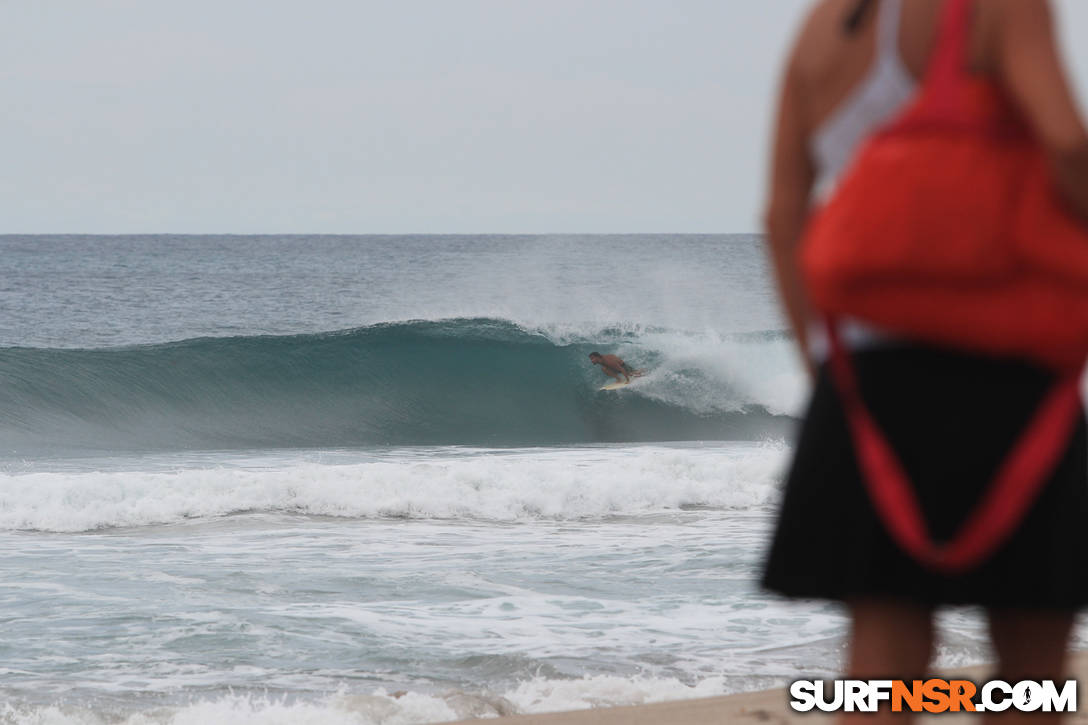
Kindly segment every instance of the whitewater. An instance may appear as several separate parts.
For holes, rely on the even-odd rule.
[[[778,310],[759,237],[747,235],[559,236],[8,236],[0,239],[0,544],[0,723],[332,723],[412,725],[470,717],[637,703],[750,690],[833,673],[841,661],[845,620],[831,604],[784,602],[758,589],[759,571],[807,385]],[[951,611],[941,620],[941,664],[980,662],[988,657],[982,623],[971,611]],[[602,393],[603,376],[586,358],[599,349],[649,371],[628,389]]]

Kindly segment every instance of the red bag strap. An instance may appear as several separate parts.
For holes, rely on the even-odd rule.
[[[926,86],[949,89],[969,75],[967,70],[968,52],[971,24],[971,12],[975,0],[946,0],[942,8],[936,46],[933,51],[924,82]]]
[[[1001,464],[987,491],[951,541],[942,545],[933,542],[927,529],[920,505],[907,475],[893,450],[863,402],[852,362],[842,345],[835,320],[828,318],[827,323],[831,352],[831,373],[844,407],[862,476],[875,509],[894,541],[908,554],[927,567],[948,574],[965,571],[981,563],[1002,544],[1020,523],[1056,465],[1073,432],[1081,407],[1078,385],[1079,371],[1059,378],[1044,398],[1018,440]]]
[[[889,129],[898,131],[919,127],[928,128],[936,124],[943,127],[949,125],[961,126],[972,124],[970,114],[963,108],[964,86],[973,80],[967,68],[972,12],[975,0],[946,0],[941,9],[936,42],[920,90],[920,103],[909,108],[898,120],[889,125]]]

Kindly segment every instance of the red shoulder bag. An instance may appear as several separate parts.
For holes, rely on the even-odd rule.
[[[831,200],[813,215],[802,242],[801,263],[808,294],[816,308],[827,314],[860,318],[913,339],[986,353],[1022,357],[1064,370],[1079,367],[1088,355],[1088,229],[1065,209],[1053,185],[1045,154],[999,88],[991,80],[968,74],[966,52],[972,0],[947,0],[937,45],[918,97],[902,115],[864,144]]]

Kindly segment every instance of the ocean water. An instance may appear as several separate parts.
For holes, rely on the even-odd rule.
[[[0,723],[288,723],[417,724],[467,717],[635,703],[736,692],[834,672],[841,661],[845,621],[832,604],[779,601],[755,585],[806,385],[783,324],[758,237],[742,236],[125,236],[0,236]],[[940,662],[959,665],[988,658],[982,622],[971,611],[952,611],[943,617]],[[586,360],[589,351],[614,352],[648,373],[625,390],[601,392],[604,376]]]

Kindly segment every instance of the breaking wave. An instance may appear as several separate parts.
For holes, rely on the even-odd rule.
[[[472,445],[505,446],[677,440],[753,440],[786,435],[804,384],[791,365],[788,339],[777,331],[732,338],[657,329],[608,329],[581,335],[527,329],[505,320],[478,318],[380,324],[346,331],[303,335],[202,338],[162,344],[98,349],[0,348],[0,452],[15,455],[53,449],[115,450],[168,450],[395,445]],[[615,392],[598,391],[604,376],[586,360],[588,352],[617,352],[649,373],[629,388]]]

